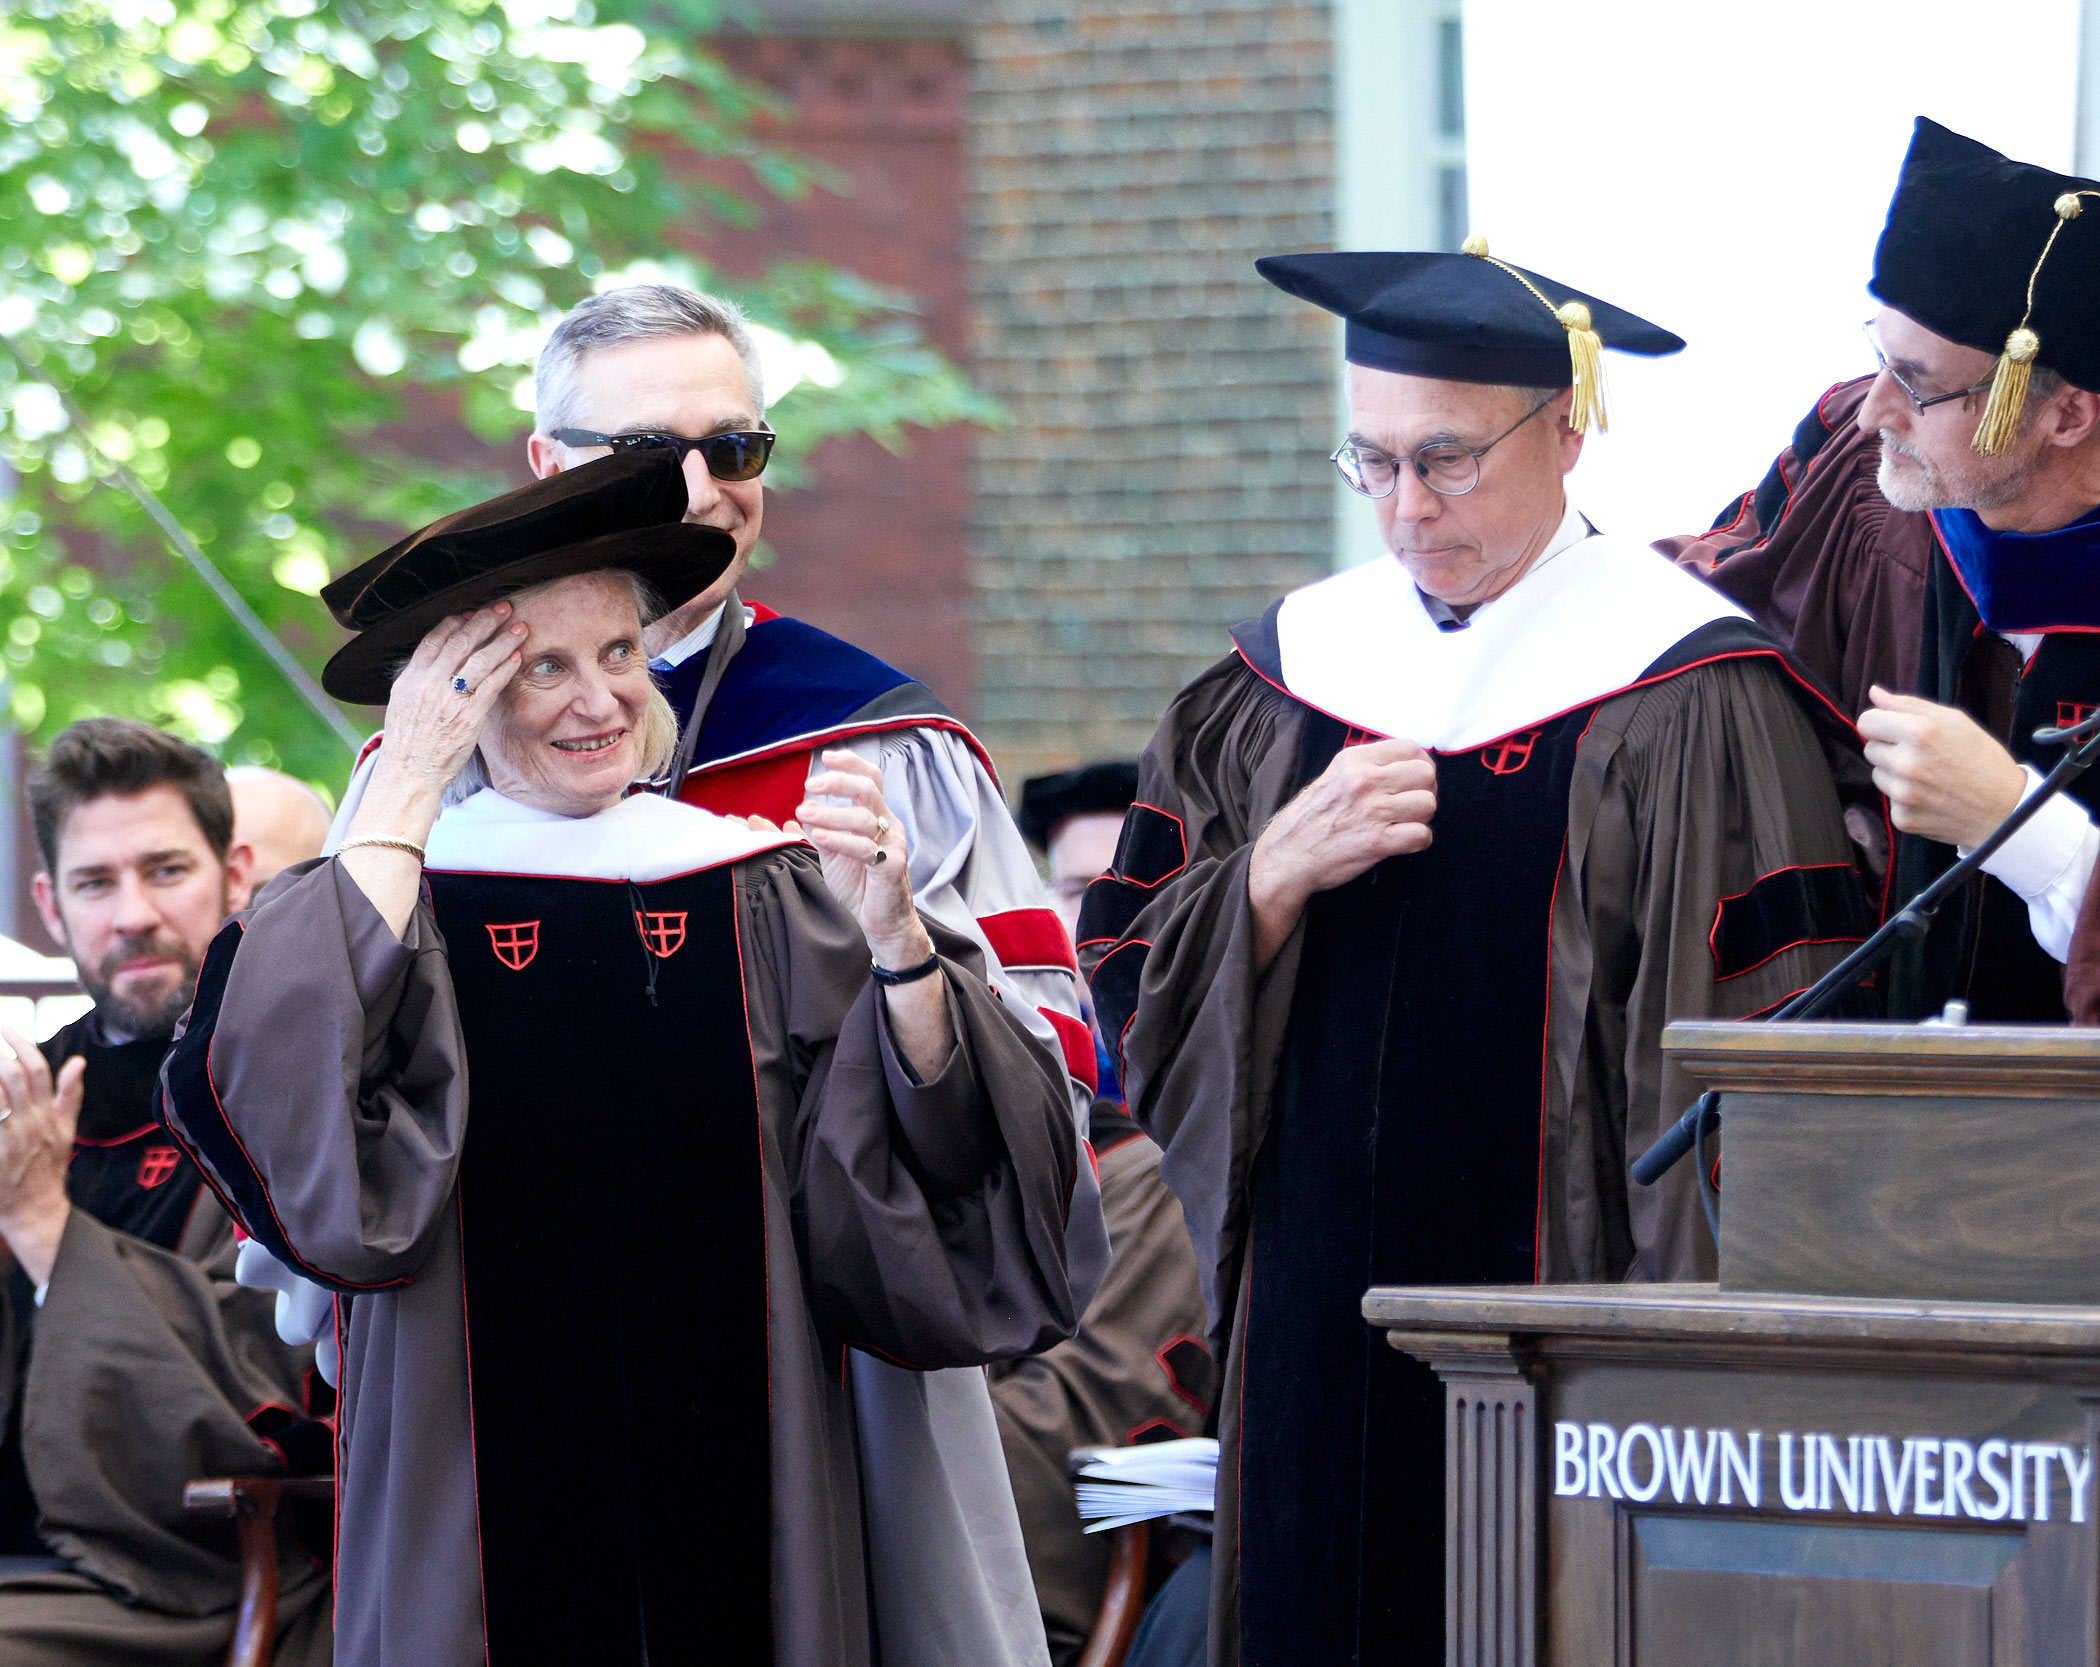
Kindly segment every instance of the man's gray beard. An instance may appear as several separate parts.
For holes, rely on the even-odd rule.
[[[2001,475],[1989,480],[1950,485],[1914,453],[1899,448],[1885,432],[1880,436],[1882,452],[1877,471],[1877,486],[1889,503],[1898,510],[1916,513],[1945,509],[1993,510],[2014,502],[2028,489],[2038,462],[2031,457]],[[1895,472],[1895,457],[1900,457],[1910,466],[1899,474]],[[1990,462],[1978,455],[1979,466]]]

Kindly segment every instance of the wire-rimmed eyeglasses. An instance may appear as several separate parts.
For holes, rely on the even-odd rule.
[[[1915,411],[1921,415],[1931,407],[1957,400],[1963,400],[1988,390],[1993,382],[1989,376],[1967,387],[1951,392],[1928,396],[1920,395],[1887,360],[1874,335],[1872,320],[1864,322],[1862,327],[1880,371],[1888,375],[1913,406]]]
[[[696,438],[658,431],[612,434],[569,428],[553,430],[551,438],[565,445],[580,447],[606,446],[618,451],[675,447],[681,464],[689,453],[699,451],[711,477],[727,482],[743,482],[757,478],[765,468],[777,436],[768,429],[720,432]]]
[[[1407,459],[1425,486],[1442,496],[1463,496],[1475,489],[1480,479],[1480,460],[1492,449],[1554,402],[1550,399],[1530,409],[1522,418],[1484,445],[1472,448],[1450,440],[1432,441],[1416,449]],[[1396,489],[1400,458],[1351,440],[1345,442],[1329,457],[1346,484],[1363,496],[1381,500]]]

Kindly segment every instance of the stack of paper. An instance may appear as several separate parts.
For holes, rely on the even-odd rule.
[[[1089,1522],[1084,1532],[1099,1533],[1132,1523],[1185,1512],[1211,1512],[1215,1504],[1218,1441],[1208,1438],[1189,1438],[1122,1448],[1096,1448],[1079,1468],[1076,1489],[1079,1515]]]

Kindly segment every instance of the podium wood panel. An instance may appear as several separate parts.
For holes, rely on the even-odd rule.
[[[1453,1528],[1447,1661],[1454,1667],[1840,1667],[2090,1667],[2100,1660],[2100,1476],[2093,1473],[2094,1406],[2100,1405],[2100,1308],[1750,1296],[1701,1285],[1373,1290],[1363,1311],[1399,1347],[1432,1365],[1448,1385],[1447,1518]],[[1878,1438],[1895,1451],[1976,1454],[2001,1441],[2048,1453],[2049,1518],[2030,1494],[2020,1520],[1920,1514],[1907,1487],[1900,1512],[1866,1494],[1847,1500],[1842,1483],[1861,1479],[1860,1442]],[[1724,1460],[1711,1472],[1702,1503],[1694,1469],[1682,1472],[1683,1498],[1649,1457],[1665,1431],[1737,1438],[1759,1480],[1754,1501]],[[1495,1412],[1527,1393],[1536,1429],[1527,1443]],[[1828,1436],[1832,1469],[1819,1498],[1814,1441]],[[2069,1460],[2083,1455],[2087,1478],[2074,1521]],[[1992,1496],[1966,1471],[1957,1494],[1982,1507]],[[1563,1432],[1576,1434],[1586,1462],[1571,1468]],[[1617,1469],[1608,1444],[1623,1435],[1629,1458]],[[1524,1567],[1537,1573],[1528,1605],[1521,1595]]]
[[[1721,1285],[1728,1290],[2079,1304],[2100,1302],[2100,1029],[1839,1024],[1676,1024],[1667,1029],[1664,1048],[1701,1086],[1721,1091]]]

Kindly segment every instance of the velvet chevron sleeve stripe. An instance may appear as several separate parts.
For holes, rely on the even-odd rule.
[[[170,1050],[163,1068],[163,1093],[167,1123],[241,1227],[289,1268],[331,1288],[350,1291],[383,1289],[406,1282],[400,1278],[364,1283],[341,1280],[312,1265],[293,1244],[280,1221],[261,1172],[227,1116],[219,1088],[212,1078],[210,1052],[235,959],[245,935],[245,926],[237,920],[224,927],[211,943],[201,968],[186,1028]]]

